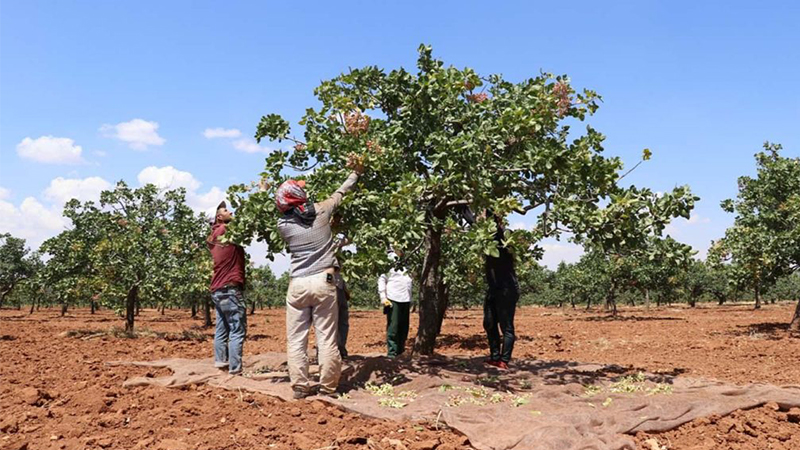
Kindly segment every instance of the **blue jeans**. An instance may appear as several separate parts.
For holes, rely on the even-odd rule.
[[[236,287],[225,287],[212,292],[212,296],[216,312],[216,327],[214,341],[214,351],[215,367],[220,368],[228,367],[230,374],[237,374],[242,372],[242,363],[243,345],[246,335],[246,308],[242,290]]]

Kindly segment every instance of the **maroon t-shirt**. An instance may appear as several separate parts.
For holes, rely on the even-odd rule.
[[[213,225],[211,234],[207,242],[210,251],[214,262],[212,279],[210,289],[212,292],[223,287],[227,284],[238,284],[243,288],[245,281],[245,258],[244,249],[240,246],[229,243],[223,243],[219,242],[219,237],[225,233],[226,228],[223,222]]]

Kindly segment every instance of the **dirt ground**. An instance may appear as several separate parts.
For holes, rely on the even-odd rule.
[[[202,385],[179,390],[149,387],[123,388],[121,383],[130,376],[159,375],[151,369],[107,366],[104,362],[118,360],[152,360],[170,357],[205,358],[212,356],[212,329],[203,329],[201,319],[190,319],[188,311],[142,311],[136,327],[146,336],[133,339],[98,333],[124,324],[109,311],[72,310],[63,318],[55,308],[28,315],[26,311],[0,310],[0,448],[26,449],[262,449],[447,449],[470,448],[466,438],[435,423],[399,423],[366,418],[337,410],[318,401],[282,402],[263,395],[222,391]],[[616,319],[600,311],[579,311],[528,307],[518,310],[515,357],[619,364],[634,370],[717,379],[737,383],[800,384],[800,336],[792,336],[785,330],[795,305],[768,305],[756,312],[749,306],[706,306],[697,308],[623,309]],[[800,449],[799,410],[784,411],[774,404],[722,417],[703,418],[666,433],[636,436],[638,444],[645,450],[682,449]],[[455,310],[445,320],[437,351],[446,354],[475,355],[487,352],[479,310]],[[248,318],[248,337],[244,352],[285,351],[284,310],[260,310]],[[385,318],[379,311],[352,311],[349,352],[370,353],[383,351]]]

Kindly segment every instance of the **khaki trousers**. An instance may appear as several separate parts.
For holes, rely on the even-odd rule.
[[[337,388],[341,372],[341,359],[337,344],[337,333],[338,313],[335,280],[327,281],[328,273],[325,272],[305,277],[291,278],[286,301],[287,350],[289,374],[292,388],[297,391],[310,391],[307,351],[309,327],[314,324],[319,353],[320,375],[320,393],[333,393]]]

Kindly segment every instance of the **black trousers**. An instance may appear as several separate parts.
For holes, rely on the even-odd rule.
[[[394,357],[404,354],[405,346],[409,331],[410,311],[411,302],[396,302],[390,300],[392,307],[384,307],[384,312],[387,316],[387,356]]]
[[[347,295],[344,288],[337,288],[337,301],[338,315],[337,338],[337,344],[341,357],[344,358],[348,356],[348,353],[346,349],[346,345],[349,332],[349,312]]]
[[[490,358],[494,361],[502,361],[508,363],[511,358],[515,340],[514,317],[519,294],[518,289],[513,287],[502,289],[488,289],[484,304],[484,328],[487,334],[490,350]]]

